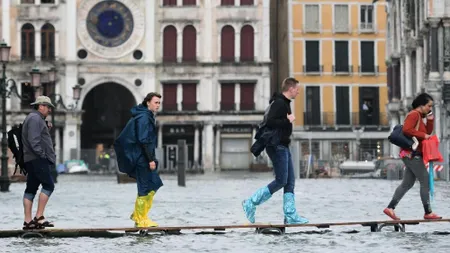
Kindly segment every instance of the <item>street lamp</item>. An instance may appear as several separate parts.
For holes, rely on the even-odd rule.
[[[7,86],[8,82],[6,80],[6,64],[9,60],[10,47],[3,41],[0,44],[0,60],[3,67],[3,71],[1,81],[2,110],[2,139],[1,144],[2,148],[1,165],[1,169],[2,173],[0,179],[0,191],[4,192],[5,191],[9,191],[9,187],[10,183],[8,169],[7,143],[6,120],[6,108]]]
[[[8,144],[7,140],[6,121],[6,99],[11,97],[12,94],[22,99],[17,90],[16,82],[12,79],[7,79],[6,74],[6,65],[9,61],[10,51],[11,47],[7,45],[3,40],[0,44],[0,61],[2,65],[2,76],[0,80],[0,90],[2,101],[2,124],[1,128],[2,132],[1,147],[2,152],[1,161],[0,192],[8,192],[9,190],[10,182],[8,170],[8,159],[7,152]],[[32,79],[32,83],[33,87],[39,86],[40,79],[40,75],[38,70],[33,72]]]

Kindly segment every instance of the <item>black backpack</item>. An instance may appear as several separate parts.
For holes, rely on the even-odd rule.
[[[8,146],[11,151],[16,162],[14,174],[16,174],[17,168],[20,167],[20,170],[21,174],[26,175],[27,173],[25,169],[24,160],[23,150],[22,135],[22,124],[18,124],[20,125],[14,125],[10,131],[9,130],[7,134],[8,140]]]

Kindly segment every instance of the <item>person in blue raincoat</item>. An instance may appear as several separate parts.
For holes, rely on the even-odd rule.
[[[135,227],[154,227],[159,225],[157,223],[148,218],[148,213],[152,206],[154,196],[157,191],[163,184],[161,179],[157,172],[158,161],[155,156],[155,150],[157,146],[157,136],[155,114],[159,109],[161,101],[161,95],[153,92],[147,95],[141,104],[135,106],[131,109],[132,117],[129,121],[116,140],[114,144],[119,171],[127,174],[131,177],[136,179],[138,193],[135,204],[134,210],[130,217],[135,223]]]

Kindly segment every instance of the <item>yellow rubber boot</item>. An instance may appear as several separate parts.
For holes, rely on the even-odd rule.
[[[138,205],[139,201],[138,202],[139,195],[136,199],[134,208],[133,212],[130,216],[130,219],[134,221],[135,223],[136,226],[136,218],[135,214],[137,209],[138,209]]]
[[[153,202],[153,200],[155,193],[153,190],[152,192],[151,192],[146,196],[147,198],[148,204],[148,208],[147,213],[148,213],[152,206]],[[150,227],[157,227],[158,225],[158,224],[150,219],[149,218]]]
[[[130,217],[130,219],[134,221],[135,223],[135,227],[155,227],[159,225],[148,218],[148,213],[152,205],[153,197],[155,193],[156,192],[152,191],[146,196],[139,196],[136,198],[135,207],[134,211]]]

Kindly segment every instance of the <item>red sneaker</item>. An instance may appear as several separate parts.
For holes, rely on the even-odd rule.
[[[428,214],[426,214],[424,215],[424,219],[429,220],[437,220],[442,219],[442,217],[437,215],[438,214],[432,213]]]
[[[396,216],[394,210],[389,208],[385,208],[383,212],[392,219],[395,220],[400,220],[400,218]]]

